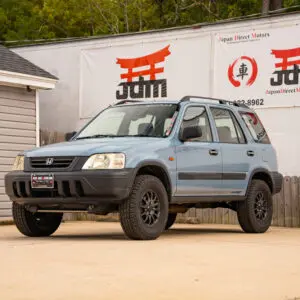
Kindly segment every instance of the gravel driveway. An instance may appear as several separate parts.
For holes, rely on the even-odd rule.
[[[173,229],[163,234],[157,241],[133,241],[125,239],[119,223],[87,222],[62,223],[62,227],[51,238],[28,238],[21,236],[14,226],[0,226],[0,299],[44,300],[69,299],[73,300],[98,299],[138,299],[142,300],[179,299],[216,299],[220,300],[229,299],[263,299],[294,299],[300,296],[300,229],[271,228],[266,234],[258,235],[243,234],[237,226],[187,225],[176,224]]]

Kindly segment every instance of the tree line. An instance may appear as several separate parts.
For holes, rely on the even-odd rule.
[[[0,41],[19,41],[19,42],[55,39],[59,38],[78,37],[123,33],[165,28],[207,22],[213,22],[225,19],[252,15],[261,13],[264,0],[202,0],[198,1],[194,0],[0,0]],[[282,0],[282,6],[286,8],[300,5],[300,0]],[[277,0],[269,0],[271,4]]]

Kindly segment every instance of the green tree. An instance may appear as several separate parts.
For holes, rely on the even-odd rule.
[[[5,41],[43,40],[72,37],[79,37],[140,31],[209,22],[261,13],[262,5],[262,0],[229,0],[225,1],[217,0],[0,0],[0,40]],[[300,0],[283,0],[284,7],[300,5]]]

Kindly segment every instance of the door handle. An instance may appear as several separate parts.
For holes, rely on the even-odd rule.
[[[214,149],[210,149],[209,152],[210,155],[217,156],[218,155],[218,151]]]
[[[252,156],[253,158],[254,154],[254,151],[250,150],[248,150],[247,153],[248,156]]]

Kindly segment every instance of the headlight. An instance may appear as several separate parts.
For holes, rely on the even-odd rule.
[[[16,171],[15,170],[21,171],[24,170],[24,156],[22,156],[20,155],[16,157],[14,162],[12,170]]]
[[[122,153],[108,153],[104,154],[96,154],[91,156],[86,162],[82,168],[82,169],[86,170],[101,169],[123,169],[125,166],[125,155]]]

